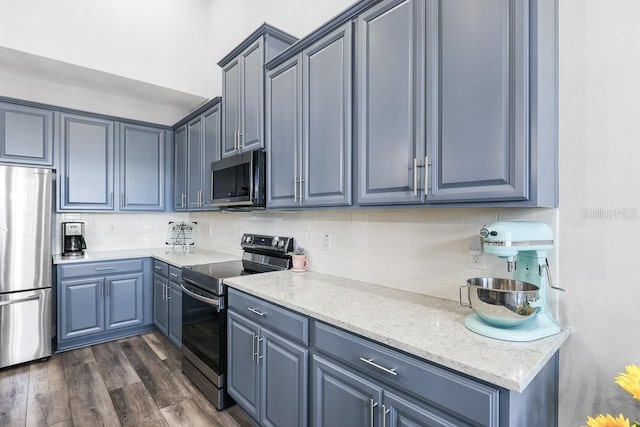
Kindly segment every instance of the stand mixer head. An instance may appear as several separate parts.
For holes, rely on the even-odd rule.
[[[467,328],[477,333],[494,338],[510,341],[531,341],[556,334],[561,331],[561,327],[550,314],[546,298],[547,286],[558,289],[552,285],[547,255],[553,247],[553,233],[549,225],[539,222],[517,221],[501,221],[482,228],[480,232],[485,253],[507,260],[507,272],[513,272],[513,280],[532,284],[538,287],[538,300],[527,304],[536,309],[536,314],[518,326],[510,327],[505,327],[501,324],[488,322],[485,317],[474,314],[467,317],[465,324]],[[487,303],[491,304],[496,299],[488,298]],[[504,291],[484,291],[488,292],[506,292]],[[469,292],[473,290],[468,286]]]

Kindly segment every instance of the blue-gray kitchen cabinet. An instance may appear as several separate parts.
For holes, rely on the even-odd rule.
[[[174,211],[187,211],[187,162],[188,164],[187,155],[188,150],[187,145],[187,125],[184,125],[175,130],[175,154],[174,161],[175,159],[174,172],[175,176],[174,181]]]
[[[352,32],[350,24],[346,24],[326,35],[294,57],[269,72],[267,76],[266,101],[266,138],[270,164],[267,197],[267,207],[338,206],[351,204],[352,122],[351,116],[352,90]]]
[[[169,268],[169,285],[167,299],[168,297],[168,319],[169,323],[168,328],[168,338],[179,348],[181,348],[182,338],[182,300],[181,275],[181,269],[170,265]]]
[[[59,189],[58,206],[59,210],[100,211],[114,211],[114,132],[115,122],[88,116],[59,113],[59,151],[60,149],[58,184]]]
[[[298,39],[268,24],[264,24],[217,64],[222,67],[223,83],[222,108],[222,158],[245,151],[259,149],[264,147],[264,105],[265,63]]]
[[[58,291],[60,296],[59,313],[59,325],[60,331],[58,337],[59,342],[64,340],[98,333],[105,330],[105,324],[104,309],[105,305],[104,292],[104,277],[96,277],[61,281]]]
[[[42,166],[53,166],[54,162],[53,153],[53,112],[49,110],[22,105],[1,102],[0,107],[0,162]]]
[[[342,425],[356,427],[368,427],[381,424],[375,421],[380,419],[380,405],[382,394],[382,388],[350,370],[340,366],[334,362],[318,355],[313,355],[311,363],[311,399],[310,406],[312,427],[331,426]]]
[[[167,336],[169,320],[166,296],[168,286],[168,279],[160,274],[154,272],[153,277],[153,318],[154,324],[160,332]]]
[[[263,426],[296,426],[305,427],[308,423],[308,350],[306,345],[308,338],[308,322],[306,318],[235,290],[230,290],[229,295],[228,328],[228,392],[243,409]]]
[[[357,177],[357,202],[361,205],[388,204],[416,204],[425,202],[424,180],[425,142],[425,99],[429,94],[425,86],[425,0],[387,0],[365,11],[355,19],[356,33],[355,40],[356,111]]]
[[[433,57],[438,65],[437,70],[430,70],[434,83],[430,91],[435,109],[429,114],[433,124],[437,124],[430,136],[432,175],[431,191],[428,197],[431,203],[441,202],[529,200],[530,194],[530,174],[555,174],[556,163],[537,163],[538,171],[530,171],[531,163],[531,138],[535,139],[538,119],[534,113],[537,90],[543,103],[548,90],[540,84],[535,71],[537,51],[533,44],[537,37],[544,43],[554,37],[554,31],[530,32],[530,0],[489,0],[479,9],[473,0],[440,1],[438,11],[431,10],[437,20],[436,29],[428,30],[428,37],[438,41]],[[546,84],[553,91],[555,87],[552,75]],[[554,112],[555,105],[546,105]],[[551,133],[551,144],[556,138]]]
[[[124,211],[134,210],[155,211],[164,211],[165,204],[165,131],[162,129],[125,123],[119,123],[120,133],[119,167],[120,177],[120,197],[119,210]]]
[[[256,349],[260,328],[258,324],[247,319],[229,309],[227,321],[228,354],[227,359],[228,366],[227,388],[230,396],[255,420],[259,419],[260,404],[259,375],[259,365],[256,359],[257,350]]]
[[[143,332],[151,329],[151,276],[150,259],[138,259],[62,264],[57,265],[57,335],[58,351]]]
[[[187,206],[187,210],[192,211],[213,209],[211,198],[211,186],[212,182],[211,171],[211,163],[220,159],[221,113],[221,108],[219,103],[191,121],[187,125],[187,159]]]
[[[158,260],[153,260],[153,322],[159,331],[169,338],[178,348],[181,348],[182,334],[182,290],[180,285],[181,281],[181,269]]]

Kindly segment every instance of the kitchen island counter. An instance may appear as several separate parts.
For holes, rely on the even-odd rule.
[[[448,368],[513,391],[522,392],[558,350],[570,334],[570,328],[563,327],[561,334],[535,341],[522,343],[501,341],[478,335],[466,329],[464,322],[465,317],[473,312],[455,302],[309,271],[302,273],[283,271],[226,279],[225,283],[232,287],[289,309]]]
[[[84,256],[79,257],[67,258],[60,255],[53,255],[53,264],[68,264],[73,263],[130,259],[151,257],[178,267],[236,260],[241,256],[205,250],[200,248],[191,248],[186,252],[179,249],[173,250],[170,247],[166,248],[130,249],[112,251],[96,251],[86,252]]]

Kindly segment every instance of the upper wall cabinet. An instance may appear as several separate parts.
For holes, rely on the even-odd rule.
[[[53,166],[53,112],[49,110],[8,103],[0,103],[0,162],[45,166]]]
[[[164,185],[165,177],[165,131],[161,129],[123,123],[120,126],[120,210],[128,210],[163,211],[165,191]]]
[[[432,72],[432,99],[434,103],[430,116],[436,126],[431,127],[430,138],[433,180],[429,202],[504,200],[529,200],[531,183],[537,173],[554,173],[555,163],[541,163],[531,176],[530,163],[535,161],[535,145],[553,143],[554,135],[545,135],[550,141],[535,141],[538,122],[535,112],[536,92],[554,91],[553,81],[546,82],[547,86],[539,84],[536,71],[536,43],[543,41],[537,39],[554,37],[553,30],[548,34],[530,31],[530,5],[528,0],[487,0],[479,8],[475,0],[448,0],[439,2],[438,9],[429,11],[437,17],[437,26],[428,33],[437,43],[431,59],[438,65]],[[553,110],[555,105],[551,104],[544,107]]]
[[[265,63],[297,40],[296,38],[274,27],[264,24],[217,64],[223,69],[222,124],[222,157],[227,157],[231,155],[264,147],[264,99]]]
[[[173,207],[175,211],[187,211],[187,205],[186,199],[187,195],[187,130],[186,125],[182,125],[175,130],[174,138],[175,144],[175,162],[174,169],[175,173],[174,182],[174,205]]]
[[[352,35],[351,24],[347,24],[320,39],[301,53],[270,71],[267,77],[266,139],[269,155],[267,202],[267,207],[336,206],[351,204],[351,165],[352,141],[351,137],[352,61]]]
[[[168,147],[173,151],[173,136],[163,129],[126,123],[120,123],[90,116],[62,113],[56,113],[59,117],[58,142],[60,170],[58,176],[58,211],[161,211],[165,209],[165,199],[168,194],[165,183],[167,176],[173,176],[173,167],[167,167],[173,160],[173,155],[167,158]]]
[[[74,115],[62,113],[59,117],[59,125],[60,172],[58,176],[59,195],[58,202],[60,210],[114,210],[114,122],[87,116]]]
[[[426,92],[424,75],[425,53],[425,21],[424,0],[393,0],[383,2],[356,17],[356,61],[357,113],[356,117],[358,158],[357,201],[360,205],[423,203],[425,199],[424,183],[425,139],[425,120],[424,109]]]
[[[557,0],[488,0],[479,7],[477,0],[360,0],[268,63],[272,89],[279,85],[293,88],[292,73],[284,69],[290,66],[300,68],[294,57],[343,25],[354,25],[353,103],[355,154],[353,173],[357,205],[413,205],[557,207]],[[294,133],[294,125],[282,120],[298,120],[298,113],[314,119],[317,115],[305,111],[307,98],[314,95],[306,88],[301,100],[280,92],[278,102],[298,102],[289,106],[275,105],[267,113],[272,126],[267,137],[275,140],[277,131],[280,146],[271,153],[271,206],[292,206],[291,198],[308,197],[297,188],[294,195],[292,180],[299,180],[301,167],[290,159],[294,154],[285,151],[286,138],[304,131],[305,123]],[[327,159],[324,153],[311,153],[308,160],[312,166]],[[324,130],[330,133],[338,129],[334,123]],[[317,77],[312,71],[310,83]],[[326,96],[336,96],[330,89]]]
[[[176,211],[183,211],[218,210],[212,206],[211,197],[211,163],[220,159],[221,123],[221,111],[220,98],[216,98],[202,107],[203,111],[197,110],[178,124],[175,133],[175,198],[174,207]]]

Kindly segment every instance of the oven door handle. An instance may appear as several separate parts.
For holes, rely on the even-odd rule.
[[[210,299],[194,293],[186,288],[183,284],[180,285],[184,293],[198,300],[216,308],[220,307],[219,303],[219,299]]]

